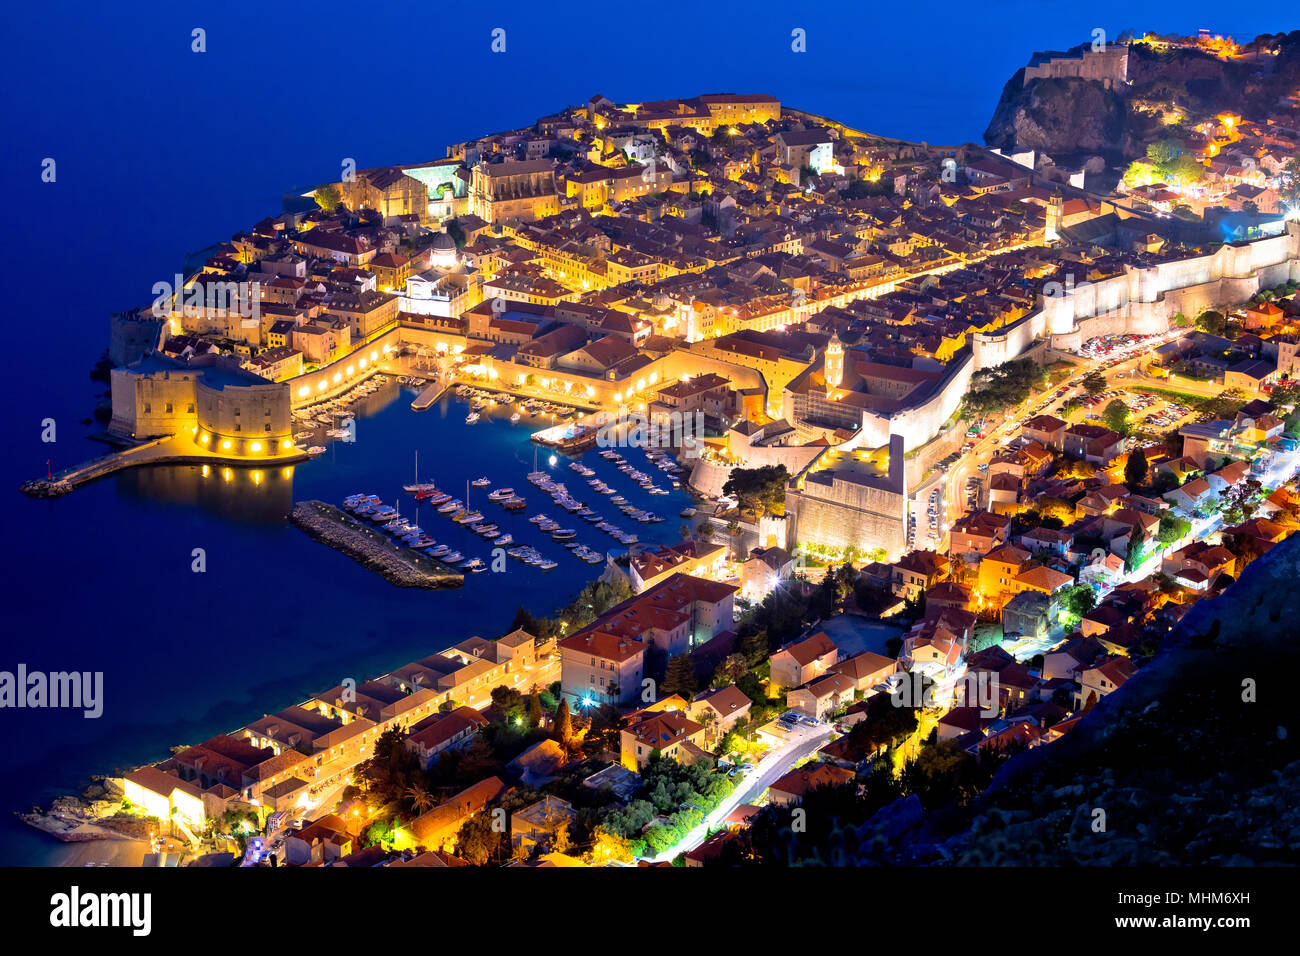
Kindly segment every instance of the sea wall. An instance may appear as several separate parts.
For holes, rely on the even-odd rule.
[[[390,582],[401,587],[439,588],[463,586],[463,575],[433,559],[406,548],[396,546],[382,534],[329,504],[315,500],[296,503],[290,517],[291,522],[313,538],[347,555],[366,567],[381,574]]]

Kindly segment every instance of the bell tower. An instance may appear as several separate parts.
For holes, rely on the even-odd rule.
[[[1055,189],[1051,195],[1049,204],[1046,209],[1045,220],[1045,231],[1044,240],[1049,243],[1060,240],[1060,233],[1063,226],[1063,197],[1059,189]]]
[[[824,352],[824,376],[828,391],[839,388],[843,380],[844,354],[843,346],[834,330]]]

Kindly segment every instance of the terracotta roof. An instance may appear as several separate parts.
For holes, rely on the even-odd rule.
[[[818,633],[780,650],[774,656],[785,654],[791,657],[799,666],[804,667],[823,656],[837,650],[836,646],[829,636],[823,632]]]

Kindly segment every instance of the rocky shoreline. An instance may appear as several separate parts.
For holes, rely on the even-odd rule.
[[[311,500],[296,503],[290,517],[291,522],[315,539],[347,555],[364,566],[383,575],[391,583],[399,587],[436,588],[461,587],[465,577],[449,566],[406,548],[397,547],[381,533],[326,502]]]
[[[46,810],[36,807],[25,813],[16,811],[15,815],[25,823],[64,843],[79,843],[104,840],[145,840],[156,826],[156,821],[122,812],[122,791],[112,778],[97,777],[81,797],[67,796],[56,798]]]

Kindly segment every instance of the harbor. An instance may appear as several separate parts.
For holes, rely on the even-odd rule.
[[[349,405],[318,406],[312,421],[298,420],[295,431],[311,430],[324,451],[293,467],[263,471],[260,484],[248,468],[183,463],[123,469],[53,503],[27,499],[19,505],[39,512],[55,533],[35,544],[34,567],[55,567],[63,537],[89,525],[99,529],[96,542],[130,540],[142,526],[153,528],[149,558],[171,587],[193,587],[192,549],[205,548],[210,585],[230,595],[244,594],[251,574],[276,583],[258,595],[257,612],[275,654],[287,661],[284,677],[251,682],[243,655],[215,655],[206,663],[198,713],[194,687],[168,680],[176,630],[164,617],[146,617],[137,632],[140,661],[114,685],[120,704],[97,722],[68,717],[68,756],[20,794],[14,805],[23,809],[84,788],[89,775],[157,760],[159,740],[199,739],[259,716],[305,686],[329,686],[343,674],[383,673],[436,646],[449,646],[469,634],[507,631],[519,606],[547,615],[568,601],[630,548],[680,542],[679,511],[694,504],[684,488],[653,496],[613,463],[590,451],[579,459],[590,479],[570,468],[573,459],[530,442],[531,431],[557,423],[564,409],[485,399],[477,424],[464,424],[477,396],[451,388],[429,409],[416,413],[410,404],[428,385],[395,374],[369,379],[374,389]],[[343,561],[289,520],[297,502],[323,501],[344,514],[345,498],[371,492],[442,545],[488,564],[486,573],[455,567],[458,588],[398,587],[357,559]],[[12,858],[65,860],[68,846],[12,817],[3,835]],[[71,631],[76,625],[75,602],[51,599],[15,607],[14,627]],[[98,565],[90,596],[104,602],[129,591],[138,572],[129,562],[113,561],[97,542],[89,552]],[[637,543],[627,544],[559,506],[526,476],[541,471]],[[14,760],[39,760],[41,734],[49,735],[49,712],[24,710],[8,714],[15,727]],[[429,483],[483,515],[482,522],[455,522],[404,486]],[[192,641],[219,645],[229,637],[217,615],[196,614],[185,623]],[[648,525],[626,516],[589,484],[600,479],[630,503],[668,518]],[[667,491],[671,487],[640,449],[620,448],[618,453]],[[112,670],[115,649],[96,645],[84,653],[87,668]],[[562,541],[527,519],[542,514],[576,536]],[[382,527],[366,521],[364,527],[394,555],[400,545]],[[493,523],[501,533],[494,539],[475,532]],[[127,845],[119,841],[94,841],[85,847]],[[326,435],[330,427],[346,428],[345,438]],[[498,501],[490,496],[507,488],[513,494]]]

